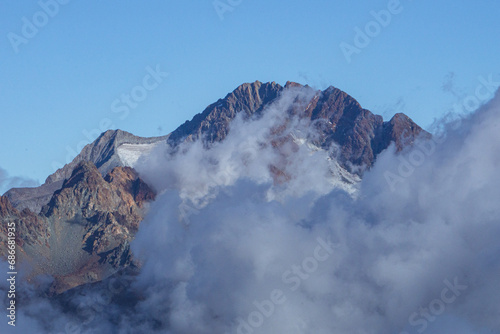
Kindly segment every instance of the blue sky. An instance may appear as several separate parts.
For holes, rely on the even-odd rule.
[[[453,109],[456,103],[470,102],[473,106],[477,89],[481,94],[477,101],[484,102],[500,76],[499,62],[500,46],[498,42],[500,3],[494,0],[428,1],[395,0],[387,1],[305,1],[221,0],[217,11],[212,0],[182,1],[96,1],[92,2],[60,0],[57,10],[53,5],[56,0],[28,1],[2,1],[0,14],[0,108],[1,112],[0,133],[0,167],[10,175],[43,181],[60,164],[65,163],[84,143],[97,136],[103,127],[119,128],[141,136],[165,135],[243,82],[274,81],[283,84],[289,79],[321,89],[333,85],[349,93],[365,107],[387,119],[397,112],[404,112],[424,127],[428,127],[434,119]],[[113,103],[134,90],[145,93],[126,116],[112,107]],[[168,75],[157,84],[147,80],[150,90],[140,90],[146,75],[157,68]],[[342,42],[358,48],[348,63],[341,48]],[[356,28],[370,34],[368,42],[355,44]],[[376,23],[372,11],[379,13],[383,10],[391,14],[382,25]],[[41,3],[53,4],[45,10],[54,12],[43,15]],[[37,31],[30,31],[29,25],[35,23]],[[494,82],[481,88],[485,80]]]

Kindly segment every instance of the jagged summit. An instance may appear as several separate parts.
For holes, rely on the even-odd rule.
[[[304,108],[298,103],[297,108],[301,116],[317,123],[319,138],[314,144],[326,150],[334,143],[340,146],[339,163],[349,170],[353,166],[372,166],[378,154],[394,142],[399,150],[419,136],[423,130],[404,114],[396,114],[389,122],[384,122],[382,117],[362,108],[358,101],[340,89],[331,86],[324,90],[314,90],[309,86],[289,81],[283,86],[275,82],[264,83],[257,81],[252,83],[244,83],[221,99],[211,104],[203,111],[184,123],[170,134],[162,137],[143,138],[121,130],[109,130],[101,134],[93,143],[86,145],[74,160],[48,177],[44,185],[36,188],[25,188],[11,189],[5,195],[17,209],[28,208],[35,212],[39,212],[42,206],[48,203],[53,193],[61,187],[64,180],[70,178],[75,166],[82,161],[91,161],[98,169],[101,175],[106,175],[113,167],[133,165],[140,155],[148,152],[152,147],[146,146],[165,141],[173,147],[184,141],[204,140],[208,147],[212,143],[224,140],[230,129],[231,122],[239,112],[248,117],[258,115],[268,106],[279,98],[286,89],[307,89],[313,93],[310,101],[306,101]]]
[[[72,162],[59,169],[48,177],[43,185],[33,188],[14,188],[5,193],[14,206],[19,209],[28,208],[34,212],[39,212],[43,205],[47,204],[51,198],[53,193],[62,187],[64,180],[69,179],[77,165],[83,161],[90,161],[97,167],[101,175],[105,175],[115,167],[128,165],[119,157],[118,148],[124,144],[141,145],[156,143],[167,140],[168,136],[154,137],[147,138],[139,137],[125,131],[119,130],[109,130],[103,133],[93,142],[85,146]]]
[[[235,118],[237,113],[244,112],[248,117],[261,111],[263,107],[277,98],[284,88],[275,82],[269,83],[262,83],[258,80],[253,83],[248,83],[242,84],[224,98],[210,105],[202,112],[194,116],[191,121],[187,121],[172,132],[167,141],[172,145],[176,145],[184,140],[193,141],[203,136],[210,142],[219,141],[227,136],[230,121]]]
[[[314,91],[313,97],[304,104],[308,107],[301,111],[301,117],[307,118],[312,122],[322,121],[319,130],[321,140],[314,144],[326,149],[333,143],[340,145],[341,149],[340,161],[344,166],[357,165],[372,166],[378,153],[386,149],[393,140],[399,150],[404,146],[403,142],[412,142],[423,130],[407,116],[403,114],[397,114],[388,122],[384,122],[382,116],[376,115],[366,109],[362,108],[358,101],[340,89],[331,86],[322,91]],[[239,112],[249,116],[260,113],[283,93],[287,89],[312,89],[311,87],[288,81],[284,87],[274,82],[268,83],[257,82],[242,84],[224,98],[210,105],[201,113],[196,115],[191,121],[187,121],[173,132],[168,139],[169,143],[174,146],[183,141],[193,141],[201,138],[208,144],[223,140],[227,135],[230,129],[230,124]]]
[[[138,160],[160,144],[174,148],[184,141],[202,140],[208,149],[213,143],[223,141],[229,133],[231,123],[239,113],[249,119],[262,114],[287,91],[292,99],[290,110],[286,110],[286,117],[299,117],[315,129],[315,135],[305,140],[314,147],[328,151],[333,144],[339,149],[330,158],[338,168],[339,174],[332,173],[339,183],[352,184],[359,181],[359,175],[354,175],[357,171],[372,166],[377,156],[393,142],[399,150],[412,143],[422,133],[427,134],[405,114],[397,114],[388,122],[364,108],[350,95],[335,87],[329,87],[323,91],[289,81],[283,87],[275,82],[266,83],[256,82],[243,84],[180,126],[170,134],[162,137],[142,138],[121,130],[110,130],[103,133],[93,142],[85,146],[74,160],[48,177],[44,185],[34,188],[24,188],[12,189],[0,198],[0,248],[5,247],[6,237],[6,222],[15,221],[18,227],[18,244],[24,257],[40,265],[35,269],[56,277],[54,291],[59,292],[83,284],[100,280],[132,263],[129,245],[142,220],[144,203],[154,200],[155,194],[151,186],[142,181],[133,167]],[[276,165],[271,164],[269,168],[277,184],[287,182],[286,154],[293,154],[293,149],[284,151]],[[295,139],[284,136],[270,139],[272,147],[279,150]]]
[[[16,221],[16,239],[20,261],[30,261],[33,265],[33,275],[42,273],[49,274],[55,278],[51,292],[59,293],[79,285],[98,281],[133,263],[129,246],[135,235],[143,218],[145,202],[154,200],[156,194],[148,185],[143,182],[131,167],[116,167],[103,177],[95,165],[89,161],[81,161],[75,167],[69,179],[65,180],[61,188],[54,192],[49,202],[36,214],[27,209],[20,211],[14,208],[6,196],[0,197],[0,249],[4,252],[7,246],[7,222]]]
[[[123,165],[116,153],[116,149],[123,144],[148,144],[168,139],[168,136],[144,138],[136,136],[128,132],[119,129],[117,130],[109,130],[103,133],[93,142],[85,146],[78,156],[70,163],[58,170],[47,178],[45,184],[49,184],[55,182],[66,179],[70,177],[75,165],[82,161],[92,161],[100,171],[102,175],[106,175],[112,168]]]

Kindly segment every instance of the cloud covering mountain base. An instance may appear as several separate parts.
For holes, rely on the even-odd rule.
[[[226,139],[207,150],[198,142],[184,144],[174,156],[166,147],[156,147],[150,156],[136,167],[146,181],[156,186],[159,194],[132,245],[133,252],[143,264],[138,273],[90,286],[51,300],[29,284],[23,284],[19,309],[18,328],[10,328],[3,320],[0,326],[1,333],[31,332],[44,333],[246,333],[500,333],[498,300],[500,265],[500,175],[500,96],[495,98],[476,112],[457,121],[440,123],[440,134],[429,140],[424,139],[397,155],[393,146],[381,154],[373,168],[366,172],[353,193],[338,181],[344,171],[330,158],[331,154],[306,143],[314,131],[311,124],[304,124],[298,119],[284,120],[283,115],[303,92],[285,96],[265,111],[263,117],[253,121],[236,119]],[[6,283],[1,283],[2,295],[6,290]]]

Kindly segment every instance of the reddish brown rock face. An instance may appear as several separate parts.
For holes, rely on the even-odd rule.
[[[108,130],[100,135],[93,143],[86,145],[74,160],[47,177],[45,183],[39,187],[33,188],[14,188],[5,193],[8,198],[14,207],[21,209],[28,208],[35,213],[39,213],[42,207],[47,204],[52,199],[52,195],[62,187],[64,181],[70,178],[77,165],[82,162],[89,161],[93,163],[98,169],[101,175],[105,176],[116,167],[123,167],[123,163],[117,155],[117,148],[123,144],[150,144],[166,140],[167,136],[147,138],[138,137],[124,131],[118,130]]]
[[[151,188],[144,182],[140,179],[137,173],[133,168],[127,167],[120,167],[112,170],[105,178],[106,181],[118,189],[121,188],[125,189],[130,196],[130,200],[135,201],[137,205],[141,208],[145,202],[154,201],[155,195]]]
[[[47,222],[45,218],[37,215],[26,209],[20,211],[14,208],[6,196],[0,196],[0,249],[2,254],[5,253],[8,231],[7,227],[9,223],[14,223],[16,228],[16,243],[23,251],[22,247],[26,244],[36,246],[45,246],[50,235],[47,226]]]
[[[243,84],[224,98],[210,105],[201,113],[196,115],[191,121],[187,121],[173,132],[167,140],[174,146],[184,140],[193,141],[203,136],[208,143],[224,140],[229,130],[229,123],[236,117],[237,113],[243,112],[248,116],[258,113],[267,105],[278,97],[283,87],[275,83],[268,83],[264,84],[257,82],[250,84]]]
[[[0,196],[0,217],[4,217],[16,214],[19,212],[15,209],[14,208],[6,196]]]
[[[300,89],[310,93],[311,98],[306,101],[297,100],[288,112],[291,115],[297,115],[313,124],[317,129],[316,138],[309,138],[318,146],[327,149],[334,143],[339,146],[339,154],[335,157],[343,167],[349,170],[353,167],[363,166],[370,168],[373,164],[377,155],[389,146],[394,141],[398,150],[411,143],[424,131],[404,114],[397,114],[389,122],[384,122],[381,116],[375,115],[360,106],[356,100],[341,90],[331,87],[323,91],[314,91],[311,87],[288,81],[284,87],[276,83],[264,83],[256,82],[243,84],[225,97],[210,105],[202,112],[180,126],[168,136],[148,138],[142,138],[120,130],[110,130],[103,133],[92,143],[86,146],[74,160],[48,177],[45,183],[41,187],[11,189],[5,194],[15,208],[21,209],[28,208],[37,214],[51,199],[53,194],[62,187],[64,180],[69,179],[76,165],[83,161],[92,161],[104,177],[115,167],[124,166],[117,153],[117,148],[123,144],[149,144],[167,140],[174,147],[184,141],[191,141],[202,138],[208,148],[212,143],[224,140],[230,130],[230,124],[239,112],[248,117],[261,114],[270,104],[278,99],[287,89]],[[140,190],[137,196],[142,196]],[[139,188],[144,188],[138,183]]]
[[[398,149],[413,142],[423,130],[409,118],[402,114],[397,114],[388,122],[384,122],[382,117],[362,108],[358,102],[346,93],[334,87],[330,87],[323,91],[313,91],[311,87],[301,85],[297,83],[289,82],[283,87],[275,83],[262,83],[257,81],[253,83],[243,84],[223,99],[207,107],[204,111],[182,125],[174,131],[168,139],[169,143],[174,146],[185,140],[191,141],[200,138],[204,140],[207,146],[214,142],[221,141],[228,135],[230,121],[235,118],[238,112],[242,112],[248,116],[261,114],[264,108],[277,99],[286,89],[299,88],[312,92],[312,98],[307,101],[299,101],[288,111],[290,115],[296,115],[309,121],[317,126],[318,134],[315,144],[327,150],[334,143],[340,146],[340,154],[337,158],[344,167],[349,170],[352,165],[371,167],[379,153],[388,147],[393,140]]]
[[[278,185],[291,180],[286,168],[288,161],[298,149],[292,137],[285,131],[292,117],[298,117],[317,130],[313,137],[307,139],[318,147],[329,149],[334,143],[339,148],[334,158],[347,170],[363,170],[372,166],[377,156],[393,142],[398,150],[412,144],[419,135],[430,136],[404,114],[397,114],[387,123],[382,118],[361,107],[357,101],[341,90],[331,87],[323,91],[316,91],[309,87],[290,82],[283,87],[275,83],[255,82],[242,85],[179,127],[167,137],[141,138],[120,130],[106,131],[91,144],[87,145],[74,160],[48,177],[45,184],[36,188],[11,189],[4,197],[0,196],[0,250],[4,255],[7,239],[7,224],[16,223],[19,258],[32,266],[33,274],[46,273],[55,277],[53,292],[58,293],[79,285],[101,280],[122,268],[133,265],[130,245],[145,214],[147,203],[155,199],[155,192],[141,180],[134,169],[124,166],[117,152],[118,147],[123,144],[148,144],[166,141],[173,147],[184,141],[202,140],[208,149],[215,142],[223,141],[229,132],[231,122],[239,112],[248,117],[258,117],[287,90],[299,89],[306,93],[295,99],[282,123],[271,130],[269,144],[278,151],[280,160],[268,167]]]
[[[16,222],[18,252],[23,260],[33,264],[33,274],[45,273],[55,276],[53,291],[59,293],[75,286],[103,279],[119,269],[130,265],[132,260],[129,246],[143,218],[145,204],[155,198],[155,192],[141,180],[133,169],[126,167],[116,167],[104,179],[92,162],[82,162],[77,165],[69,179],[65,181],[61,189],[55,192],[48,204],[43,207],[41,213],[37,215],[26,209],[20,212],[13,207],[6,197],[0,197],[0,246],[4,254],[7,224],[12,221]]]

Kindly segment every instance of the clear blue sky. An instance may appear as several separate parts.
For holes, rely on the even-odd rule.
[[[2,1],[0,13],[0,115],[0,166],[11,175],[37,179],[42,182],[54,169],[55,162],[65,162],[69,151],[77,149],[77,145],[86,139],[84,129],[96,136],[101,120],[109,118],[113,126],[141,136],[152,136],[166,134],[242,83],[256,81],[275,81],[283,85],[288,79],[320,88],[333,85],[352,95],[366,108],[389,119],[395,112],[404,112],[424,127],[430,126],[433,120],[452,108],[453,104],[474,92],[479,83],[478,77],[491,75],[500,80],[500,43],[498,43],[500,4],[497,0],[400,1],[399,13],[391,14],[391,22],[379,31],[373,30],[373,37],[367,46],[359,49],[348,64],[340,47],[342,42],[355,46],[355,27],[364,29],[373,18],[369,12],[387,9],[389,0],[329,1],[305,1],[223,0],[233,10],[218,14],[212,0],[180,1],[69,1],[52,17],[40,13],[41,7],[37,1]],[[157,64],[169,76],[124,118],[122,113],[114,113],[111,104],[143,82],[148,67],[155,68]],[[23,38],[24,18],[41,26],[36,34],[24,26],[26,39],[21,43],[11,33]]]

